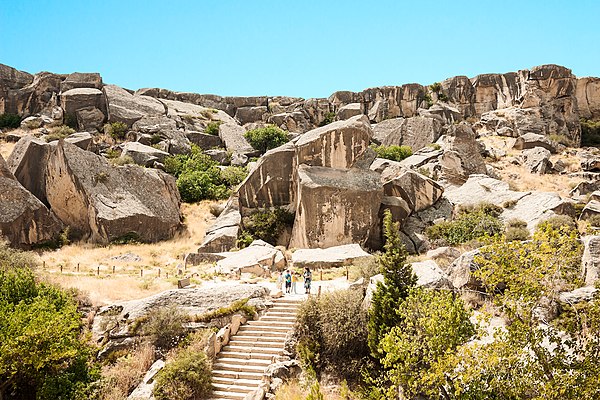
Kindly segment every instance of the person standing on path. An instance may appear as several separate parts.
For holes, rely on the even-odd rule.
[[[284,276],[285,284],[285,293],[288,294],[291,292],[292,277],[289,270],[286,270],[286,272]]]
[[[312,278],[312,273],[309,268],[310,267],[306,267],[304,272],[303,274],[304,282],[305,294],[310,294]]]
[[[297,294],[297,288],[298,274],[295,272],[293,272],[292,277],[292,288],[293,294]]]

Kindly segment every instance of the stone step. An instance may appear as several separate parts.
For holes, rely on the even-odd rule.
[[[279,298],[281,299],[276,299],[272,302],[275,304],[287,304],[298,305],[298,306],[304,302],[306,300],[304,299],[295,299],[283,298]]]
[[[244,329],[244,331],[241,327],[239,331],[238,330],[238,335],[242,334],[245,336],[254,336],[263,338],[266,337],[275,337],[284,338],[287,336],[287,332],[269,331],[249,329]]]
[[[254,373],[263,374],[270,364],[270,362],[264,365],[259,366],[255,365],[243,365],[238,361],[249,361],[247,360],[241,360],[237,359],[238,362],[234,362],[230,363],[228,362],[224,362],[221,360],[217,360],[213,366],[214,370],[220,370],[234,372],[249,372]],[[266,360],[260,360],[263,361],[268,361]]]
[[[247,352],[231,351],[223,351],[218,354],[222,354],[224,358],[235,358],[247,360],[254,360],[258,359],[263,360],[267,360],[271,361],[279,357],[280,354],[272,354],[257,352],[253,352],[249,353]]]
[[[285,316],[278,316],[270,315],[268,312],[260,318],[259,321],[263,321],[284,322],[290,322],[293,324],[295,324],[297,318],[295,315]]]
[[[270,326],[283,327],[287,329],[293,329],[295,323],[291,320],[287,319],[280,319],[283,317],[279,317],[281,318],[277,320],[263,320],[264,317],[260,319],[255,321],[247,321],[249,322],[245,325],[241,325],[243,326],[247,326],[260,325]]]
[[[261,381],[239,380],[232,380],[224,383],[212,383],[214,390],[225,392],[234,392],[246,394],[259,387]]]
[[[262,372],[246,371],[236,371],[225,369],[214,369],[213,372],[213,378],[224,378],[237,379],[258,380],[258,381],[262,380],[264,374]],[[219,382],[219,380],[213,379],[213,382]]]
[[[232,337],[232,340],[242,341],[249,342],[262,342],[264,341],[278,343],[285,343],[286,338],[285,336],[279,337],[274,337],[256,336],[244,334],[239,334]]]
[[[259,343],[253,346],[245,345],[238,346],[240,345],[232,345],[229,344],[223,347],[223,351],[243,352],[254,353],[263,353],[268,354],[279,355],[283,351],[283,347],[276,348],[272,348],[267,346],[261,346]]]
[[[238,340],[238,337],[234,337],[234,340],[230,340],[229,345],[237,346],[256,347],[260,347],[279,348],[283,349],[285,342],[280,340],[279,342],[267,340],[259,341],[250,341]]]
[[[244,368],[259,368],[266,369],[271,363],[271,359],[260,359],[254,358],[250,359],[246,358],[244,359],[237,357],[221,357],[216,359],[215,365],[223,364],[232,365],[235,367]],[[219,352],[219,357],[221,354]]]
[[[227,392],[218,390],[214,390],[212,394],[211,400],[231,400],[244,399],[247,393]]]
[[[255,323],[251,324],[243,325],[238,332],[253,331],[259,331],[280,332],[285,333],[289,332],[292,328],[291,326],[279,326],[259,321],[251,321]]]
[[[295,317],[297,313],[295,312],[289,312],[285,310],[276,310],[270,309],[272,310],[267,311],[264,316],[269,316],[288,317]]]

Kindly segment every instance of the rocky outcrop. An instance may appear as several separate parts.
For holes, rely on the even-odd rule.
[[[61,141],[50,149],[46,170],[46,200],[59,219],[83,237],[95,242],[104,243],[129,235],[142,241],[155,241],[171,238],[181,226],[181,215],[179,209],[180,198],[173,177],[157,170],[141,168],[137,166],[112,167],[105,158],[83,150],[71,144]]]
[[[522,154],[523,164],[529,172],[539,174],[545,174],[551,171],[552,165],[551,167],[550,156],[551,154],[549,150],[541,147],[535,147],[531,149],[524,150]]]
[[[219,126],[219,137],[224,144],[227,150],[236,153],[246,155],[257,154],[256,150],[250,145],[244,136],[245,132],[246,132],[244,128],[234,123],[226,123]]]
[[[583,238],[584,250],[582,257],[582,275],[585,285],[592,286],[596,284],[596,282],[600,277],[600,236],[588,236]]]
[[[46,167],[49,155],[50,146],[44,141],[35,138],[34,136],[29,135],[21,138],[17,143],[7,161],[8,166],[10,170],[21,184],[38,199],[48,206],[49,204],[46,198]]]
[[[215,253],[228,251],[235,247],[240,228],[241,220],[242,220],[240,210],[239,201],[237,197],[231,197],[228,202],[223,211],[212,226],[207,229],[205,237],[197,253]]]
[[[591,77],[577,78],[576,89],[577,106],[580,117],[588,119],[596,120],[600,119],[600,78]]]
[[[452,126],[448,133],[445,150],[440,159],[440,163],[442,168],[442,177],[452,183],[463,184],[471,174],[485,174],[487,171],[483,158],[480,153],[480,149],[479,145],[475,139],[475,134],[469,124],[465,122],[461,122],[460,124]]]
[[[538,147],[544,148],[545,149],[552,153],[556,153],[556,143],[554,143],[549,139],[545,136],[533,133],[530,132],[520,136],[517,138],[513,147],[519,150],[532,149]]]
[[[435,143],[444,132],[443,126],[443,122],[433,117],[417,116],[409,118],[402,118],[386,120],[374,125],[373,129],[374,133],[374,137],[384,145],[403,145],[408,146],[415,151],[420,149],[430,144]]]
[[[168,153],[157,149],[153,147],[144,145],[138,142],[127,142],[122,145],[122,157],[126,156],[130,156],[136,164],[147,167],[151,167],[156,162],[163,163],[166,157],[170,155]]]
[[[103,94],[99,89],[91,88],[75,88],[60,94],[61,102],[61,106],[65,113],[73,118],[76,118],[76,112],[82,110],[93,111],[94,109],[102,111],[102,110],[106,110],[106,106]],[[82,129],[86,129],[83,126]]]
[[[226,257],[216,262],[215,272],[222,274],[235,275],[239,276],[243,273],[250,273],[257,276],[270,276],[271,269],[283,269],[285,266],[285,258],[281,251],[269,244],[259,240],[256,240],[247,247],[236,252],[229,253]]]
[[[151,97],[136,94],[134,95],[124,89],[114,85],[105,85],[102,90],[106,98],[108,113],[108,122],[122,122],[126,124],[130,127],[137,121],[146,116],[154,116],[166,114],[165,106],[159,101]]]
[[[368,259],[374,257],[362,249],[360,245],[356,244],[345,244],[347,245],[335,246],[323,249],[319,248],[309,249],[298,249],[292,253],[292,265],[296,268],[329,268],[338,267],[351,264],[361,259]]]
[[[12,246],[24,248],[50,241],[56,238],[62,227],[60,223],[44,204],[20,184],[10,171],[4,159],[0,155],[0,238],[7,240]]]
[[[378,172],[366,170],[347,170],[301,165],[298,169],[298,202],[290,246],[298,248],[329,247],[352,243],[365,244],[372,233],[372,228],[378,219],[379,205],[383,196]]]
[[[103,85],[102,79],[99,73],[82,73],[76,72],[68,75],[66,77],[60,84],[60,91],[64,93],[72,89],[81,88],[87,88],[102,89]]]

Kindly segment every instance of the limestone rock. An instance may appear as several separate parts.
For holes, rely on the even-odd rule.
[[[443,123],[439,120],[433,117],[415,116],[416,117],[405,118],[401,126],[391,131],[381,143],[385,145],[405,145],[410,147],[415,151],[427,146],[428,145],[436,142],[443,133]],[[384,121],[377,125],[384,124],[389,125]],[[399,120],[390,120],[394,122]]]
[[[406,201],[410,208],[414,212],[418,212],[430,207],[443,195],[443,189],[438,183],[427,177],[415,171],[409,169],[405,169],[396,174],[387,174],[387,170],[383,171],[381,177],[383,181],[384,195],[399,197]]]
[[[124,89],[114,85],[105,85],[102,89],[106,98],[108,111],[108,122],[122,122],[126,124],[130,127],[137,121],[146,116],[165,115],[165,106],[159,101],[151,97],[140,95],[133,95]]]
[[[416,285],[420,287],[430,288],[434,289],[451,288],[452,286],[445,273],[440,269],[435,261],[431,260],[424,260],[426,261],[412,263],[412,267],[413,271],[417,277],[417,281]]]
[[[355,116],[358,116],[363,115],[362,105],[359,103],[352,103],[345,105],[340,108],[337,113],[337,118],[340,120],[345,120]]]
[[[460,111],[456,108],[446,103],[437,103],[427,109],[421,109],[417,110],[419,115],[423,117],[427,117],[436,119],[444,125],[448,125],[453,124],[459,122],[463,120],[463,116]]]
[[[237,197],[231,197],[223,211],[212,226],[207,229],[205,237],[197,253],[216,253],[230,250],[235,247],[241,223],[241,218],[239,202]]]
[[[379,206],[383,195],[378,173],[367,170],[347,170],[301,165],[298,169],[298,204],[290,246],[298,248],[327,247],[352,243],[364,244],[370,236],[372,228],[378,218]]]
[[[161,134],[165,132],[173,131],[177,130],[177,125],[176,121],[164,115],[147,115],[142,117],[133,123],[132,128],[134,131],[146,134],[154,135],[155,134]]]
[[[131,165],[116,168],[111,166],[105,158],[83,150],[62,140],[56,146],[52,146],[46,168],[46,199],[60,220],[71,227],[73,231],[94,242],[107,243],[114,239],[127,235],[134,234],[142,241],[155,241],[171,238],[181,226],[181,215],[179,209],[180,198],[176,188],[174,178],[161,171],[146,169]]]
[[[513,207],[505,208],[501,216],[505,221],[512,219],[520,219],[525,221],[529,230],[533,232],[538,223],[551,217],[560,214],[567,214],[572,213],[572,203],[560,197],[557,193],[541,192],[531,192],[520,198]]]
[[[41,115],[43,116],[31,116],[26,118],[21,121],[20,127],[26,129],[36,129],[53,122],[53,119],[49,117],[45,116]]]
[[[536,147],[546,148],[550,153],[556,153],[556,144],[549,139],[544,136],[533,133],[527,133],[523,135],[518,137],[513,147],[519,150],[532,149]]]
[[[586,220],[592,217],[593,216],[600,214],[600,201],[596,199],[591,199],[586,205],[582,211],[580,218],[580,220]]]
[[[464,121],[457,125],[453,125],[449,131],[447,139],[447,146],[440,160],[442,171],[442,176],[451,183],[464,183],[471,174],[485,174],[486,168],[483,158],[480,153],[479,146],[475,139],[475,134],[469,124]]]
[[[10,113],[19,115],[25,117],[38,114],[44,114],[51,116],[52,111],[58,104],[58,94],[60,90],[60,84],[64,77],[59,75],[46,72],[42,72],[32,76],[26,73],[4,65],[0,65],[0,114],[5,113]]]
[[[105,119],[104,113],[99,109],[95,107],[87,107],[89,108],[78,109],[75,113],[79,129],[84,130],[92,130],[101,131],[103,127]]]
[[[70,115],[76,118],[76,111],[84,109],[92,109],[105,110],[106,108],[104,97],[101,90],[93,88],[75,88],[62,93],[60,97],[61,99],[61,105],[66,115]]]
[[[9,168],[19,182],[38,199],[48,206],[49,204],[46,198],[46,178],[45,174],[46,170],[46,166],[49,154],[50,145],[43,141],[38,139],[30,135],[21,138],[16,144],[7,162]]]
[[[268,151],[259,159],[256,166],[239,187],[238,191],[241,205],[247,208],[258,208],[284,206],[290,204],[292,201],[291,195],[292,191],[293,169],[293,161],[295,154],[295,147],[291,142],[284,145]]]
[[[472,272],[476,271],[479,267],[474,260],[481,252],[477,249],[465,253],[458,257],[454,262],[444,269],[447,274],[450,281],[455,288],[460,289],[464,287],[472,289],[478,289],[479,285],[476,280],[472,275]]]
[[[588,236],[583,238],[584,250],[582,258],[582,267],[583,269],[582,274],[585,284],[592,287],[600,277],[600,236]]]
[[[246,155],[255,154],[258,152],[248,143],[244,136],[245,132],[244,128],[234,123],[225,123],[220,125],[219,130],[219,136],[228,151]]]
[[[600,78],[593,77],[577,78],[576,89],[578,112],[581,117],[588,119],[596,120],[600,119]]]
[[[400,162],[401,165],[409,168],[416,169],[422,167],[427,164],[434,162],[443,154],[443,150],[437,150],[431,147],[425,147],[415,152],[412,155],[405,159]]]
[[[551,167],[550,158],[550,151],[542,147],[535,147],[530,149],[525,150],[522,152],[523,162],[524,166],[532,173],[540,174],[544,174],[550,172]]]
[[[586,149],[587,150],[581,150],[577,152],[577,156],[580,160],[581,167],[583,171],[589,171],[593,172],[600,171],[600,154],[599,152]]]
[[[276,264],[276,259],[280,260],[284,257],[279,250],[272,246],[258,241],[254,241],[250,246],[235,252],[230,253],[227,257],[217,262],[215,269],[216,273],[227,274],[232,274],[239,275],[242,273],[251,273],[257,276],[270,276],[270,268]]]
[[[335,246],[323,249],[319,248],[307,249],[299,249],[293,252],[291,261],[294,268],[327,268],[338,267],[351,264],[360,259],[372,258],[373,256],[363,250],[359,244],[348,244],[346,245]]]
[[[76,72],[70,74],[61,82],[60,87],[60,91],[64,93],[72,89],[81,88],[89,88],[102,89],[103,84],[102,79],[99,73],[80,73]]]
[[[263,116],[269,112],[266,106],[256,106],[254,107],[241,107],[237,109],[235,115],[235,119],[239,121],[243,125],[249,123],[263,120]]]
[[[443,196],[455,205],[464,204],[475,204],[481,202],[487,202],[501,206],[505,204],[515,203],[528,194],[525,192],[518,192],[510,190],[508,183],[485,175],[471,175],[467,181],[460,187],[448,187]]]
[[[88,150],[91,146],[93,142],[93,136],[88,132],[78,132],[70,135],[64,140],[67,142],[73,144],[80,148],[84,150]]]
[[[166,157],[170,155],[168,153],[157,149],[153,147],[144,145],[138,142],[128,142],[121,145],[122,151],[121,157],[130,156],[136,164],[147,167],[151,167],[156,162],[163,163]]]
[[[372,140],[378,144],[382,144],[388,137],[392,137],[391,141],[400,141],[403,134],[402,129],[404,125],[405,118],[393,118],[391,119],[387,119],[376,124],[372,125],[373,135]]]
[[[598,289],[594,286],[584,286],[586,287],[581,287],[569,292],[563,292],[559,294],[559,299],[562,303],[566,304],[571,305],[583,302],[588,302],[593,300],[596,296]]]
[[[295,144],[297,148],[295,162],[296,167],[303,164],[341,169],[347,169],[352,167],[354,163],[368,147],[372,133],[369,122],[366,116],[357,116],[347,120],[334,122],[325,126],[310,131],[302,135]]]
[[[192,143],[204,150],[208,150],[213,148],[222,146],[222,142],[219,136],[195,131],[187,131],[186,134],[187,139]]]
[[[4,159],[0,155],[0,237],[7,240],[12,246],[25,248],[55,239],[62,227],[51,211],[38,199],[21,185],[10,171]]]

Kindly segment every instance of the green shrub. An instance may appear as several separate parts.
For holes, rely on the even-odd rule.
[[[106,124],[104,127],[104,132],[112,137],[116,139],[125,139],[125,137],[129,129],[127,125],[128,124],[126,124],[122,122],[114,122],[112,123]]]
[[[255,317],[257,313],[255,307],[248,305],[248,298],[245,299],[237,300],[229,306],[210,311],[204,314],[198,315],[191,317],[191,321],[196,322],[209,322],[215,319],[223,318],[228,317],[236,313],[242,312],[247,317],[251,319]]]
[[[412,155],[412,150],[410,146],[401,146],[393,145],[387,146],[383,145],[377,146],[372,144],[371,147],[376,153],[377,157],[387,159],[394,161],[401,161],[406,158]]]
[[[111,159],[119,158],[122,152],[116,149],[115,149],[109,148],[111,149],[106,150],[105,155],[106,158],[110,160]]]
[[[583,119],[580,120],[581,128],[581,146],[596,146],[600,145],[600,121],[594,121]]]
[[[311,297],[301,305],[298,314],[295,333],[299,344],[297,350],[305,367],[312,368],[318,372],[326,371],[340,377],[357,379],[362,365],[369,354],[369,349],[367,343],[367,327],[368,315],[362,304],[363,299],[362,292],[357,290],[340,290],[317,297]]]
[[[459,208],[459,214],[456,219],[439,223],[427,228],[426,233],[429,239],[451,245],[456,245],[468,242],[475,239],[490,236],[501,235],[505,229],[498,217],[502,208],[488,203],[483,203],[476,206],[465,207]]]
[[[329,124],[335,121],[336,116],[335,112],[326,112],[323,119],[319,124],[319,126],[324,126]]]
[[[530,233],[527,227],[527,222],[519,219],[512,219],[507,221],[506,225],[505,238],[506,241],[524,241],[530,239]]]
[[[16,114],[6,113],[2,114],[0,114],[0,129],[7,128],[11,129],[20,127],[21,120],[22,120],[20,116]]]
[[[268,125],[268,126],[247,131],[244,136],[253,148],[263,153],[270,149],[278,147],[288,142],[288,136],[287,132],[273,125]]]
[[[188,349],[180,352],[176,355],[175,359],[165,365],[163,369],[156,378],[156,383],[153,393],[157,400],[193,400],[209,398],[212,391],[211,380],[211,366],[209,361],[204,353],[192,351]]]
[[[448,102],[449,98],[448,95],[442,92],[441,92],[439,93],[438,94],[438,98],[439,100],[444,102]]]
[[[430,88],[433,92],[438,93],[441,91],[442,87],[442,85],[438,82],[436,82],[432,84],[431,83]]]
[[[154,345],[159,348],[164,349],[169,349],[176,346],[185,335],[186,331],[183,325],[187,320],[187,315],[174,305],[163,307],[154,310],[149,314],[147,319],[141,323],[141,332],[143,335],[150,336]]]
[[[242,230],[239,235],[236,241],[236,246],[239,250],[240,249],[247,247],[255,240],[251,233],[246,230]]]
[[[566,227],[570,230],[577,230],[577,222],[571,217],[567,215],[556,215],[545,220],[541,222],[536,226],[536,230],[543,229],[548,226],[556,231],[562,227]]]
[[[131,156],[129,155],[126,155],[110,159],[111,164],[114,166],[122,166],[126,165],[135,164],[135,162]]]
[[[248,174],[248,170],[244,167],[234,166],[229,166],[221,170],[221,178],[224,184],[225,184],[229,187],[234,187],[238,185],[245,179]]]
[[[10,269],[28,268],[35,269],[39,264],[39,259],[33,252],[27,252],[11,248],[7,242],[0,241],[0,271]]]
[[[66,125],[60,125],[62,126],[55,127],[50,130],[50,133],[45,136],[45,138],[46,142],[50,142],[61,139],[65,138],[70,135],[76,132],[75,131],[74,129]]]
[[[214,122],[209,122],[203,132],[211,135],[215,135],[218,136],[219,134],[219,130],[220,124],[223,122],[219,121],[212,121]]]
[[[222,199],[229,196],[229,190],[222,184],[214,184],[220,181],[220,171],[216,168],[212,168],[207,171],[193,171],[185,172],[178,177],[176,183],[180,194],[183,201],[190,203],[197,202],[206,199]]]
[[[260,239],[275,246],[279,237],[285,229],[293,224],[294,218],[294,214],[282,208],[275,208],[270,210],[264,210],[253,213],[251,216],[244,219],[244,229],[255,239]]]
[[[134,231],[123,234],[111,240],[112,245],[113,244],[121,244],[119,245],[128,244],[137,244],[142,242],[142,241],[138,233]]]

